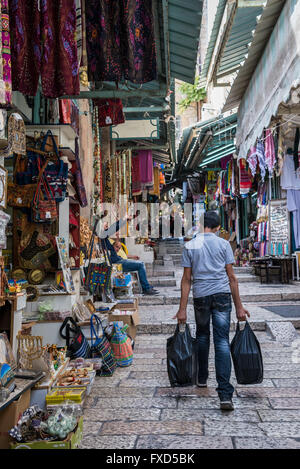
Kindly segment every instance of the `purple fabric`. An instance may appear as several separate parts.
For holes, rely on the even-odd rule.
[[[152,151],[150,150],[142,150],[138,152],[138,155],[140,163],[140,176],[142,185],[146,186],[150,186],[153,185],[153,166]]]
[[[227,163],[232,159],[232,155],[229,155],[225,157],[220,160],[220,163],[222,170],[225,170],[227,166]]]

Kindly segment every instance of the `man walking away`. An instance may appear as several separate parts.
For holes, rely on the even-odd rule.
[[[238,282],[233,270],[234,258],[230,243],[216,235],[221,224],[219,215],[213,211],[207,211],[204,216],[204,233],[200,233],[185,245],[182,257],[182,265],[184,269],[181,285],[181,297],[179,310],[175,317],[179,323],[187,323],[187,306],[190,289],[193,284],[193,291],[195,318],[197,328],[196,333],[199,360],[197,382],[198,387],[206,387],[208,376],[208,364],[210,340],[210,317],[212,317],[214,348],[215,346],[215,359],[216,377],[218,385],[217,390],[220,401],[220,409],[225,410],[233,410],[232,396],[234,389],[230,383],[231,367],[231,359],[229,337],[231,308],[231,294],[234,302],[238,321],[245,321],[251,314],[243,307],[239,293]]]

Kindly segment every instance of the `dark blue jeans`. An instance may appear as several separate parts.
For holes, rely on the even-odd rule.
[[[122,265],[123,272],[131,272],[136,271],[138,272],[140,281],[143,291],[149,290],[151,287],[148,282],[147,277],[145,266],[143,262],[139,261],[124,259],[121,260],[117,262]]]
[[[208,364],[210,341],[210,317],[212,317],[213,332],[213,336],[215,351],[215,357],[216,379],[218,384],[217,391],[220,399],[231,399],[234,389],[230,383],[231,367],[231,359],[229,337],[230,326],[231,302],[231,297],[230,293],[220,293],[194,299],[195,318],[197,327],[196,332],[198,355],[198,383],[205,383],[208,378]]]

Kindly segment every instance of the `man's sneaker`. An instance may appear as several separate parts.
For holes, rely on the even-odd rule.
[[[230,399],[222,400],[220,400],[220,409],[223,410],[232,411],[234,410],[234,406],[232,400]]]
[[[159,294],[159,292],[157,290],[153,289],[149,289],[144,291],[143,290],[143,295],[148,295],[153,296]]]

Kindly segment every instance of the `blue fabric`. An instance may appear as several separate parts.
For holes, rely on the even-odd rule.
[[[148,283],[146,271],[145,267],[143,262],[139,261],[130,260],[120,258],[119,262],[117,263],[122,264],[123,272],[131,272],[136,271],[138,272],[140,281],[143,291],[149,290],[151,287],[149,283]]]
[[[231,399],[234,389],[230,383],[231,367],[231,356],[229,339],[231,306],[231,295],[227,293],[221,293],[194,299],[194,305],[196,325],[196,336],[198,356],[198,382],[204,384],[208,378],[208,363],[210,340],[210,317],[212,317],[213,331],[213,336],[215,351],[215,359],[216,377],[218,385],[216,389],[221,400]]]
[[[230,293],[229,280],[225,268],[226,264],[234,264],[234,257],[230,243],[212,233],[205,233],[199,234],[193,239],[185,244],[182,256],[182,267],[188,267],[192,268],[193,284],[193,292],[194,298],[220,293]]]

